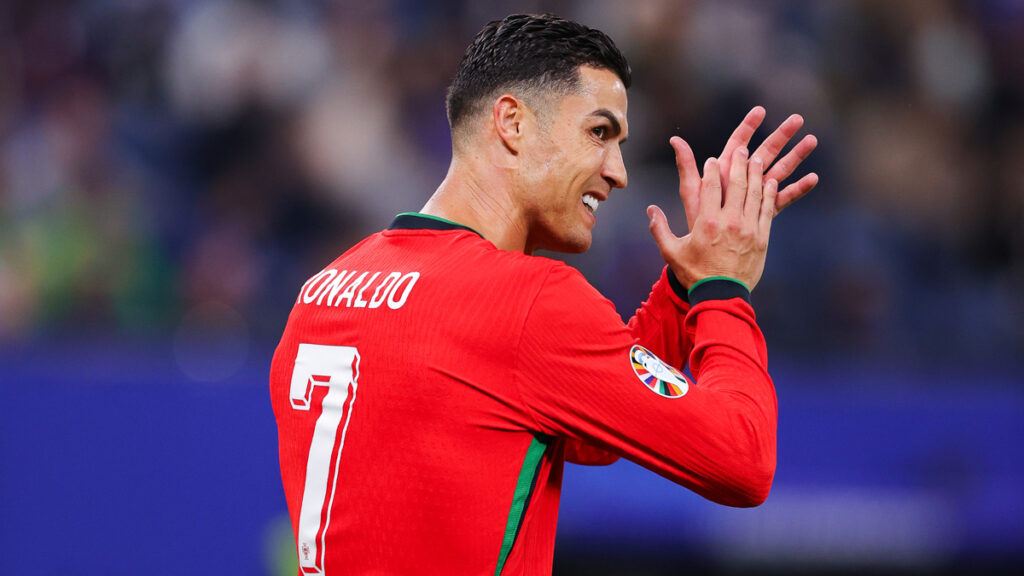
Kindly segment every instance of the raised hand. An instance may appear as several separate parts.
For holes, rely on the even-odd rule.
[[[711,158],[706,161],[697,192],[699,209],[686,236],[677,237],[672,231],[663,212],[656,206],[647,207],[651,231],[662,255],[682,285],[688,288],[704,278],[722,276],[741,281],[751,289],[755,287],[763,272],[772,219],[776,213],[778,194],[778,182],[772,177],[763,184],[764,162],[756,156],[748,160],[746,147],[736,147],[732,154],[724,194],[719,159]],[[692,185],[692,180],[688,171],[687,185]]]
[[[767,170],[765,178],[781,182],[790,176],[817,146],[816,136],[809,134],[803,137],[787,154],[777,161],[777,156],[803,125],[803,118],[796,113],[789,117],[770,135],[761,144],[750,156],[751,161],[759,159]],[[674,137],[669,141],[676,153],[676,161],[680,179],[680,196],[683,202],[688,226],[692,229],[693,221],[700,209],[700,179],[692,151],[682,138]],[[724,189],[726,185],[725,179],[730,173],[730,165],[735,150],[746,147],[767,113],[763,107],[755,106],[745,117],[729,138],[718,160]],[[809,192],[818,182],[817,174],[809,173],[787,186],[777,194],[775,209],[776,214]]]

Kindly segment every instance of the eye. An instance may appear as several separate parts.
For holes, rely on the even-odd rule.
[[[600,140],[605,140],[608,134],[608,130],[607,126],[601,126],[594,127],[590,132]]]

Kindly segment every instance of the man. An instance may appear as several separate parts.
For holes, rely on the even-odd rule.
[[[619,147],[628,134],[626,89],[631,81],[628,64],[605,34],[555,17],[516,15],[487,25],[468,49],[448,94],[453,156],[449,173],[419,214],[400,214],[387,230],[366,238],[304,284],[273,360],[269,386],[278,424],[281,469],[303,574],[550,574],[563,461],[606,465],[622,455],[716,502],[737,506],[756,506],[767,496],[775,466],[776,406],[773,385],[765,369],[767,351],[748,298],[763,269],[772,216],[816,184],[813,174],[778,192],[777,187],[815,146],[811,137],[771,166],[802,120],[792,116],[748,158],[746,146],[765,112],[755,107],[728,142],[722,158],[708,160],[700,177],[691,150],[680,138],[673,139],[690,234],[676,238],[659,208],[648,208],[653,236],[667,264],[649,297],[627,325],[577,271],[559,262],[531,255],[537,248],[577,253],[588,249],[599,204],[628,182]],[[695,382],[680,373],[688,358]]]

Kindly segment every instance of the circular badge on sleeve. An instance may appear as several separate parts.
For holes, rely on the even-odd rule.
[[[630,357],[633,369],[636,375],[645,386],[661,396],[668,398],[678,398],[683,396],[687,393],[689,385],[684,375],[678,370],[667,364],[644,347],[635,344],[630,351]]]

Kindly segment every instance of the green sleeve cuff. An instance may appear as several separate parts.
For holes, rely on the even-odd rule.
[[[688,291],[688,299],[691,305],[695,306],[699,303],[708,300],[740,298],[750,303],[750,290],[743,282],[727,277],[709,277],[696,282]]]
[[[702,279],[695,283],[690,287],[688,291],[688,295],[692,294],[693,290],[705,283],[712,281],[719,280],[724,280],[733,282],[738,284],[742,286],[747,292],[751,291],[750,287],[744,283],[736,279],[728,277],[722,276],[715,276]]]

